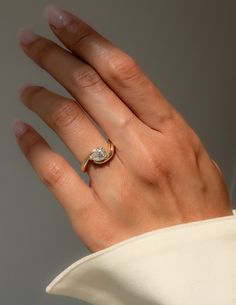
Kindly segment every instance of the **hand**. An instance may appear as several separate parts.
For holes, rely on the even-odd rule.
[[[106,39],[85,23],[68,12],[50,6],[45,9],[45,14],[52,30],[68,50],[62,48],[55,43],[38,35],[27,29],[21,30],[19,36],[22,49],[29,57],[50,74],[70,93],[73,99],[68,99],[39,86],[26,85],[21,91],[21,99],[26,106],[41,117],[56,133],[81,164],[94,147],[101,146],[108,148],[107,142],[98,130],[95,123],[100,127],[115,146],[115,153],[111,160],[102,165],[96,165],[90,162],[87,171],[90,181],[88,186],[63,157],[52,150],[47,142],[30,126],[16,121],[14,127],[20,148],[41,180],[55,196],[65,210],[74,230],[90,251],[95,252],[118,242],[149,231],[164,227],[232,214],[231,204],[223,176],[212,161],[197,135],[140,69],[134,59]]]

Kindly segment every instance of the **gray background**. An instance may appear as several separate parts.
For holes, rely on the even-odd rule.
[[[236,206],[235,181],[236,169],[235,160],[235,103],[236,99],[235,80],[235,56],[236,52],[235,33],[236,25],[235,12],[236,8],[235,1],[196,1],[140,0],[136,1],[94,0],[65,0],[53,3],[70,10],[89,23],[109,39],[116,43],[137,60],[147,74],[180,112],[199,135],[212,157],[217,161],[223,172],[235,208]],[[46,23],[42,18],[42,11],[47,2],[27,0],[1,0],[0,5],[1,57],[0,87],[1,91],[0,116],[1,155],[0,190],[1,197],[0,214],[0,304],[9,305],[54,305],[86,304],[66,297],[47,295],[44,290],[53,277],[73,262],[90,253],[74,234],[62,209],[49,191],[40,182],[20,151],[11,130],[12,119],[19,118],[31,124],[42,134],[55,150],[64,155],[69,162],[79,170],[79,165],[55,134],[34,114],[20,103],[15,89],[23,82],[27,81],[43,85],[60,93],[65,92],[52,78],[34,64],[20,51],[16,35],[18,28],[27,25],[31,26],[41,34],[53,38]]]

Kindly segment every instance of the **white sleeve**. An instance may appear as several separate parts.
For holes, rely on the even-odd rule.
[[[58,275],[46,288],[47,293],[72,297],[96,305],[236,305],[236,208],[233,215],[214,218],[166,227],[145,233],[122,241],[109,247],[86,256],[73,263]]]

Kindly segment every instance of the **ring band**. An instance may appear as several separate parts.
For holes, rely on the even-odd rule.
[[[114,154],[115,149],[113,144],[108,138],[107,142],[109,145],[109,151],[107,151],[102,147],[98,147],[93,149],[91,152],[85,159],[82,163],[81,166],[81,171],[85,172],[86,171],[87,163],[88,165],[89,161],[93,161],[96,164],[102,164],[107,162],[111,159]]]

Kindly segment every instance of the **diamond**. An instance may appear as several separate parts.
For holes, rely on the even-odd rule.
[[[97,147],[97,148],[93,150],[91,156],[92,160],[97,161],[101,161],[105,160],[106,156],[107,156],[107,152],[105,151],[103,147]]]

